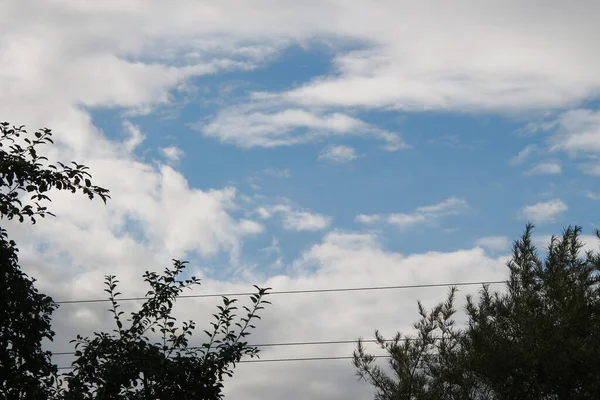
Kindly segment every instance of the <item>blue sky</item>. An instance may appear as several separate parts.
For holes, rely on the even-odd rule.
[[[113,197],[107,205],[62,193],[53,193],[52,211],[58,216],[31,226],[9,224],[9,233],[19,244],[22,267],[37,280],[40,289],[59,300],[101,297],[103,275],[117,274],[125,295],[143,295],[142,272],[161,269],[175,257],[191,260],[189,272],[204,278],[198,293],[246,292],[255,284],[279,290],[488,281],[505,278],[510,245],[530,220],[536,224],[535,241],[540,247],[569,224],[582,225],[587,249],[597,249],[594,233],[600,196],[600,54],[596,51],[600,2],[589,0],[574,3],[559,0],[456,2],[383,0],[377,2],[232,0],[110,1],[88,3],[9,0],[0,4],[0,118],[32,130],[45,126],[54,129],[56,145],[47,149],[50,158],[89,164],[96,184],[109,188]],[[418,299],[430,306],[444,298],[445,288],[338,295],[278,297],[253,336],[255,342],[346,340],[371,336],[376,328],[387,335],[411,329]],[[226,386],[228,399],[359,399],[373,396],[367,384],[356,382],[351,363],[339,362],[241,365]],[[101,306],[63,306],[53,318],[58,337],[50,348],[65,352],[75,334],[113,329]],[[351,355],[353,345],[268,349],[265,358]],[[211,308],[191,299],[178,303],[177,316],[203,322]],[[474,287],[461,289],[460,296],[478,291]]]
[[[401,134],[409,148],[396,151],[381,151],[379,141],[366,137],[318,137],[313,141],[291,146],[244,148],[203,135],[202,128],[192,127],[199,121],[208,121],[224,106],[243,104],[256,92],[282,92],[332,73],[332,51],[325,51],[316,44],[304,48],[293,46],[282,51],[277,58],[251,71],[239,71],[190,79],[186,84],[197,92],[192,95],[174,92],[169,106],[146,115],[127,118],[121,109],[90,110],[95,124],[110,136],[126,135],[121,121],[126,118],[144,133],[146,138],[136,151],[136,157],[147,162],[164,159],[158,149],[174,145],[185,152],[176,165],[192,186],[205,188],[235,186],[241,195],[264,198],[243,205],[236,213],[250,215],[260,203],[275,203],[292,198],[295,206],[331,217],[331,228],[343,231],[384,231],[386,247],[401,252],[451,251],[472,246],[478,239],[488,236],[505,236],[514,238],[531,218],[521,212],[524,205],[560,198],[567,205],[567,209],[536,222],[544,232],[557,233],[568,224],[579,224],[589,231],[594,228],[591,211],[598,201],[584,195],[598,188],[595,175],[582,174],[575,160],[564,154],[533,153],[518,163],[510,161],[524,149],[533,146],[542,149],[548,146],[548,133],[523,133],[524,127],[543,118],[536,109],[529,114],[519,113],[426,111],[418,112],[378,109],[352,110],[352,115],[377,128]],[[267,232],[245,244],[243,258],[260,264],[273,262],[257,250],[260,246],[267,247],[276,239],[282,254],[269,254],[292,261],[309,244],[322,236],[324,229],[305,231],[285,231],[277,217],[263,222]],[[454,215],[445,216],[424,225],[403,228],[383,223],[365,225],[356,220],[358,214],[380,214],[409,213],[422,206],[438,204],[451,197],[463,199],[466,205]],[[332,146],[350,146],[357,155],[355,159],[335,161],[321,157],[323,151]],[[532,173],[532,169],[544,163],[560,164],[560,171]],[[265,266],[266,274],[281,273]]]

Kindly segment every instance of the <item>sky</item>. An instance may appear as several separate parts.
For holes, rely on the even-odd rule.
[[[593,237],[600,198],[600,55],[597,51],[599,1],[407,1],[171,0],[84,1],[76,0],[6,0],[0,3],[0,119],[33,130],[44,127],[53,129],[57,145],[44,149],[50,159],[88,164],[96,184],[110,189],[112,198],[107,204],[64,193],[53,193],[52,211],[58,216],[32,226],[8,224],[9,234],[18,242],[23,269],[38,280],[38,288],[58,300],[103,298],[103,275],[117,274],[124,296],[145,294],[141,274],[147,270],[161,270],[174,259],[190,260],[189,273],[204,279],[195,293],[247,292],[253,284],[280,290],[491,281],[504,279],[511,243],[531,220],[536,226],[536,243],[542,247],[567,225],[582,225],[587,248],[598,249]],[[446,287],[401,290],[274,296],[251,341],[265,343],[372,338],[375,328],[388,336],[398,331],[409,332],[417,316],[417,299],[429,307],[444,299]],[[226,385],[226,399],[371,399],[373,390],[357,379],[349,359],[332,361],[241,364]],[[53,317],[57,337],[49,347],[56,351],[70,351],[69,341],[78,333],[113,329],[103,304],[63,305]],[[261,352],[263,358],[350,356],[354,345],[272,347]],[[207,299],[181,299],[176,308],[178,316],[205,322],[215,303]],[[478,287],[462,287],[458,297],[477,292]],[[70,362],[56,356],[59,366]]]

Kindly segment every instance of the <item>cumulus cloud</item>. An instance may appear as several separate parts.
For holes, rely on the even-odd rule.
[[[592,154],[596,154],[600,153],[600,111],[586,109],[569,110],[562,114],[557,120],[557,132],[551,139],[553,144],[550,150],[559,150],[567,152],[573,155]]]
[[[355,149],[351,147],[342,145],[336,145],[334,146],[330,146],[324,149],[319,156],[320,159],[325,159],[336,162],[341,163],[346,163],[351,161],[359,157],[357,154]]]
[[[308,210],[299,209],[295,208],[288,204],[278,204],[273,206],[263,206],[259,207],[254,211],[263,219],[268,219],[277,214],[281,215],[283,228],[289,231],[317,231],[325,229],[330,226],[332,219],[331,217]]]
[[[521,211],[521,215],[525,218],[535,223],[545,223],[552,222],[562,213],[568,209],[568,207],[561,199],[555,199],[545,202],[539,202],[535,204],[525,206]]]
[[[558,174],[562,173],[562,168],[560,163],[556,162],[542,162],[533,167],[525,172],[525,175],[539,175]]]
[[[295,273],[291,275],[276,275],[261,281],[252,275],[236,283],[204,278],[202,287],[186,294],[249,292],[251,283],[277,290],[292,290],[421,284],[483,281],[504,279],[506,275],[504,260],[489,257],[482,249],[474,248],[445,253],[402,254],[386,250],[377,235],[348,232],[329,232],[321,241],[309,246],[292,263]],[[416,289],[313,294],[279,296],[268,299],[274,303],[264,311],[258,328],[249,339],[252,343],[268,343],[328,340],[353,340],[360,336],[370,338],[376,328],[389,337],[398,330],[408,333],[418,316],[416,306],[417,298],[429,307],[445,298],[445,288]],[[233,378],[225,383],[226,397],[233,399],[280,399],[286,396],[294,398],[361,399],[372,395],[371,387],[356,380],[350,362],[327,362],[239,364]],[[38,249],[25,247],[26,261],[34,261],[37,275],[45,279],[50,293],[59,299],[101,297],[100,280],[93,274],[61,275],[59,266],[60,260],[42,257]],[[68,342],[76,332],[86,334],[99,329],[111,329],[111,319],[103,304],[72,304],[61,307],[54,317],[59,333],[52,347],[59,352],[72,349]],[[271,347],[261,351],[261,359],[328,356],[350,356],[354,347],[353,343],[323,346]],[[175,309],[176,316],[183,320],[192,319],[198,322],[198,332],[189,340],[198,345],[204,337],[200,330],[208,321],[218,299],[202,298],[187,298],[179,300]],[[161,266],[155,259],[144,260],[144,252],[129,253],[124,249],[130,268],[121,267],[118,271],[119,278],[145,269],[156,270]],[[147,288],[140,287],[138,277],[138,286],[121,286],[125,296],[138,294]],[[479,291],[480,286],[462,286],[460,296]],[[71,250],[72,262],[86,264],[82,254]],[[77,285],[83,287],[79,293],[62,292],[63,288]],[[133,309],[137,304],[130,302],[123,304],[125,311]],[[66,366],[69,358],[57,356],[57,362]],[[192,264],[190,272],[203,277]],[[267,374],[271,379],[258,379]],[[271,246],[279,247],[275,240]],[[142,259],[148,263],[138,265]]]
[[[362,214],[358,215],[355,219],[359,222],[369,224],[382,220],[389,224],[394,225],[400,229],[409,229],[421,224],[431,224],[443,216],[456,215],[468,208],[468,203],[463,199],[455,197],[449,197],[443,201],[434,205],[418,207],[411,213],[394,213],[385,215],[373,214],[372,215]]]
[[[128,121],[123,122],[123,126],[127,133],[128,137],[124,143],[126,148],[128,152],[132,152],[145,140],[145,135],[140,131],[139,127],[135,125]]]
[[[178,147],[176,146],[169,146],[167,147],[161,148],[161,152],[162,154],[169,162],[174,163],[178,162],[184,155],[184,151]]]
[[[286,208],[277,211],[283,213],[283,225],[284,229],[295,231],[316,231],[326,229],[331,223],[332,218],[321,214],[314,213],[307,211],[294,211],[286,207]]]
[[[503,236],[487,236],[476,240],[475,243],[476,245],[484,248],[491,251],[505,251],[509,250],[512,242],[509,237]]]

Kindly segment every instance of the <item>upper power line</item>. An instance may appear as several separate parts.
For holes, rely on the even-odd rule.
[[[271,295],[302,294],[315,293],[348,292],[357,291],[391,290],[396,289],[428,288],[439,287],[486,285],[507,283],[505,280],[499,281],[494,281],[463,282],[445,283],[419,284],[386,286],[343,288],[309,289],[301,290],[270,291],[266,294]],[[237,293],[223,293],[203,294],[181,295],[177,298],[202,298],[215,297],[246,296],[256,294],[253,292],[241,292]],[[55,302],[58,304],[73,304],[88,303],[109,302],[109,299],[77,299],[73,300],[64,300]],[[118,301],[136,301],[148,299],[146,296],[140,296],[138,297],[126,297],[118,298]]]

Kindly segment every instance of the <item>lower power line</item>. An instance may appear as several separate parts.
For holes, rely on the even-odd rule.
[[[286,362],[309,361],[316,361],[339,360],[345,360],[354,359],[354,356],[329,356],[327,357],[317,357],[295,358],[290,358],[268,359],[260,359],[242,360],[237,363],[257,363],[280,362]],[[63,366],[57,368],[60,370],[69,370],[75,368],[71,366]],[[371,356],[374,358],[390,358],[390,356],[378,355],[376,356]]]

